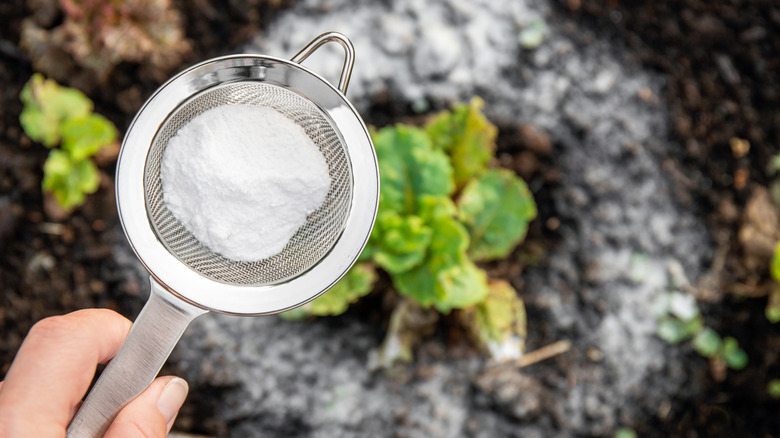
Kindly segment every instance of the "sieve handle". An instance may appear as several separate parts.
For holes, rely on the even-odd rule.
[[[151,277],[151,295],[134,323],[123,346],[105,369],[72,421],[67,430],[67,438],[91,438],[102,437],[120,410],[142,392],[154,379],[187,326],[193,319],[206,311],[181,300],[166,290]]]
[[[354,51],[354,47],[349,39],[344,35],[338,32],[328,32],[320,35],[313,40],[291,58],[291,61],[300,64],[322,45],[329,42],[338,42],[344,48],[345,54],[345,58],[338,84],[338,89],[345,95],[347,88],[349,82],[354,64],[355,55]]]

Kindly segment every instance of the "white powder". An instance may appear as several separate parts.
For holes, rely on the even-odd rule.
[[[281,251],[310,214],[322,204],[329,189],[330,181],[327,165],[322,154],[299,125],[273,109],[246,105],[225,105],[205,111],[183,126],[168,142],[161,164],[161,178],[164,202],[175,217],[201,242],[211,250],[233,260],[251,262],[272,256]]]

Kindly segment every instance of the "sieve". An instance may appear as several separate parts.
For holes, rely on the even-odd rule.
[[[141,108],[126,133],[118,160],[116,175],[116,196],[120,220],[130,245],[150,274],[151,292],[148,301],[136,319],[121,350],[106,367],[69,426],[66,436],[76,438],[102,436],[119,411],[152,382],[190,321],[209,311],[235,315],[259,316],[277,313],[305,304],[330,288],[350,269],[365,246],[375,220],[379,195],[379,174],[375,152],[366,126],[345,96],[354,61],[354,47],[341,33],[329,32],[316,37],[290,60],[248,54],[209,59],[180,73],[161,86]],[[279,254],[254,262],[238,262],[226,258],[204,246],[170,213],[163,200],[160,165],[167,142],[181,127],[201,113],[217,106],[238,104],[260,106],[276,110],[300,126],[324,155],[331,181],[323,206],[312,212]],[[346,53],[337,88],[300,64],[325,43],[338,42]]]

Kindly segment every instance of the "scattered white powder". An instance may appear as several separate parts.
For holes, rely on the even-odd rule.
[[[233,260],[249,262],[273,256],[282,250],[294,234],[306,221],[306,217],[322,204],[329,189],[330,181],[327,165],[322,154],[299,125],[273,109],[246,105],[225,105],[205,111],[183,126],[168,142],[161,164],[161,178],[164,202],[175,217],[201,242],[211,250]]]

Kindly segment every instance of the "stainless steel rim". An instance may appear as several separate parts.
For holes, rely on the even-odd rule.
[[[316,297],[338,281],[352,265],[366,244],[375,218],[379,195],[379,178],[377,161],[368,131],[357,112],[340,91],[320,76],[295,62],[272,57],[247,54],[228,56],[209,60],[188,69],[168,81],[149,99],[133,121],[124,140],[117,165],[116,187],[119,216],[131,246],[145,267],[160,284],[180,298],[204,309],[236,315],[260,315],[280,312],[300,305]],[[199,274],[185,265],[169,252],[158,238],[146,214],[143,184],[146,157],[162,121],[190,96],[221,84],[240,81],[257,81],[279,86],[293,91],[314,104],[334,122],[345,144],[353,171],[354,187],[352,205],[341,236],[327,255],[307,271],[283,283],[265,286],[243,286],[217,282]]]

